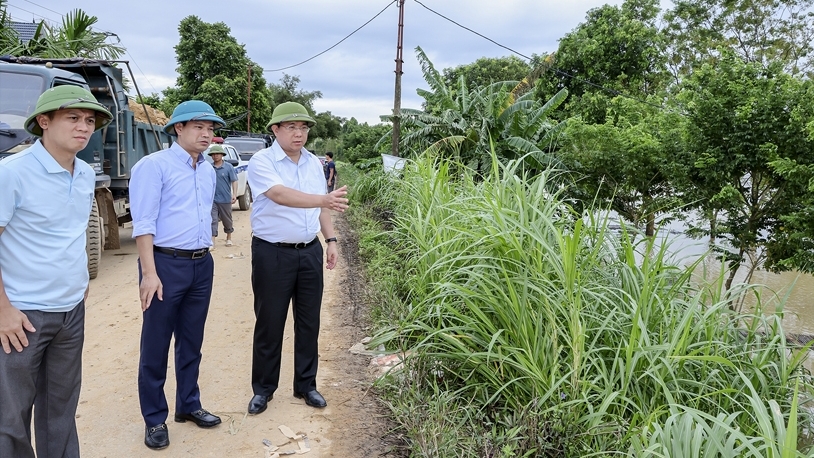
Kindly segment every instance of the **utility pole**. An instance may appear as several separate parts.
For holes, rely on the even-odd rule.
[[[399,14],[398,33],[396,62],[395,79],[395,90],[393,116],[392,151],[393,156],[399,157],[400,125],[401,80],[403,59],[403,36],[404,6],[405,0],[399,0]]]
[[[247,132],[251,135],[251,112],[250,108],[251,90],[251,74],[252,66],[253,65],[249,64],[248,69],[248,74],[247,97]]]

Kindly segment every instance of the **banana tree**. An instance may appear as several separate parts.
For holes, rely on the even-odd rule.
[[[401,111],[403,131],[401,145],[404,151],[417,153],[427,150],[453,157],[461,163],[481,173],[487,173],[491,167],[490,151],[494,148],[500,160],[504,161],[524,157],[527,164],[535,169],[545,168],[555,160],[547,151],[553,145],[564,124],[551,121],[549,114],[561,104],[567,95],[567,91],[563,89],[542,106],[527,89],[517,89],[530,87],[528,82],[507,81],[493,83],[472,89],[467,87],[465,77],[461,75],[453,92],[420,47],[415,50],[426,81],[431,89],[418,89],[418,93],[425,100],[424,109],[405,109]],[[387,133],[381,141],[389,138]]]

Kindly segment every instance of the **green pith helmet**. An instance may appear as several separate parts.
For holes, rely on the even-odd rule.
[[[110,123],[112,119],[112,115],[108,109],[97,101],[97,100],[88,90],[78,86],[68,85],[62,85],[47,90],[39,96],[34,112],[27,118],[24,125],[27,132],[40,137],[44,134],[36,119],[38,115],[67,108],[86,109],[96,111],[95,130],[100,129]]]
[[[277,124],[284,122],[293,122],[297,121],[306,122],[309,127],[312,127],[317,123],[309,114],[306,108],[301,104],[294,102],[284,102],[276,107],[273,111],[272,117],[266,127],[267,131],[272,132],[271,126]]]
[[[177,135],[174,126],[177,122],[199,121],[210,121],[214,123],[216,129],[225,127],[226,124],[224,120],[216,114],[210,105],[200,100],[190,100],[180,103],[174,110],[170,119],[164,129],[166,133],[172,136]]]
[[[225,153],[224,149],[221,145],[217,144],[210,146],[209,150],[208,155],[218,154],[225,155]]]

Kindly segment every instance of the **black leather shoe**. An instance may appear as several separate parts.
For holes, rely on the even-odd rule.
[[[188,420],[193,422],[198,426],[202,428],[208,428],[213,427],[221,423],[221,419],[204,409],[201,409],[194,412],[186,414],[180,414],[176,413],[174,417],[175,422],[182,423],[186,422]]]
[[[248,405],[248,413],[252,415],[260,414],[266,410],[268,401],[272,399],[273,395],[266,396],[260,395],[254,395],[251,399]]]
[[[168,447],[170,443],[166,424],[162,423],[153,427],[146,427],[145,432],[145,445],[149,448],[155,450],[160,450]]]
[[[294,395],[297,398],[303,398],[308,406],[319,408],[323,408],[327,406],[327,403],[321,394],[317,390],[313,390],[306,393],[301,393],[295,392]]]

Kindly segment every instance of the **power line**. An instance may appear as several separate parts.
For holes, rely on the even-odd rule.
[[[41,5],[36,3],[29,0],[23,0],[26,1],[26,2],[46,10],[52,12],[61,16],[65,16],[63,14],[59,12]]]
[[[621,96],[658,109],[664,109],[664,107],[626,94],[614,89],[602,86],[591,81],[568,73],[542,61],[541,65],[554,72],[562,76],[579,81],[585,84],[609,93],[616,96]],[[533,59],[521,53],[490,38],[449,18],[425,5],[419,0],[413,0],[427,10],[448,21],[474,34],[491,42],[496,45],[530,61]]]
[[[393,0],[374,16],[366,22],[350,33],[333,45],[321,52],[301,62],[292,65],[277,69],[268,70],[264,70],[264,72],[275,72],[280,71],[299,66],[312,60],[329,51],[337,46],[363,28],[375,19],[398,0]]]
[[[130,57],[130,61],[135,65],[144,78],[152,88],[154,93],[158,93],[158,91],[144,72],[129,52],[125,46],[125,53]],[[49,22],[53,24],[57,24],[57,21],[36,13],[14,5],[8,5],[31,14]],[[59,12],[29,0],[23,0],[26,2],[56,14],[61,15],[59,16],[64,18],[65,14]],[[121,44],[121,39],[116,33],[99,28],[96,29],[108,36],[108,37],[115,36]]]
[[[21,7],[15,5],[9,4],[7,4],[7,6],[18,9],[27,13],[31,14],[40,18],[53,24],[57,24],[58,22],[29,10],[27,10]]]

